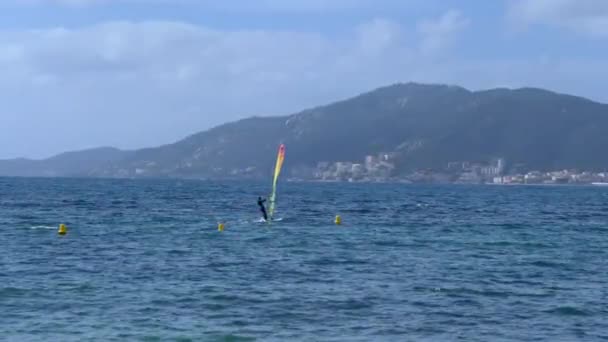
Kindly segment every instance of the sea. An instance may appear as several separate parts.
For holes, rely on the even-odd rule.
[[[276,217],[282,220],[269,224],[261,222],[256,199],[269,193],[270,182],[171,180],[124,180],[0,178],[0,341],[608,341],[608,188],[575,186],[495,186],[311,183],[279,182]],[[56,233],[60,223],[68,226],[66,236]],[[333,223],[337,214],[341,217],[341,225]]]

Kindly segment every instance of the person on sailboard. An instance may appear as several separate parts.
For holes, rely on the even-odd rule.
[[[258,199],[257,203],[260,207],[260,211],[262,212],[264,220],[267,220],[267,215],[266,210],[264,204],[264,203],[266,200],[267,199],[262,199],[262,197],[258,197]]]

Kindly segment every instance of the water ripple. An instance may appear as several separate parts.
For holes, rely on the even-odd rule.
[[[28,341],[167,341],[403,341],[500,341],[607,340],[608,281],[605,276],[608,245],[608,191],[600,188],[431,186],[281,183],[278,212],[284,220],[271,225],[256,223],[259,216],[255,202],[258,194],[267,194],[267,183],[175,181],[0,179],[0,223],[4,230],[0,237],[3,252],[0,261],[0,334],[5,340]],[[69,234],[60,238],[55,232],[60,222],[68,224]],[[340,213],[344,224],[335,227],[332,219]],[[218,221],[225,223],[225,232],[217,232]]]

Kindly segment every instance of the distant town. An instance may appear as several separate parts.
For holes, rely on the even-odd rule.
[[[502,158],[492,160],[485,164],[462,161],[449,162],[442,170],[418,170],[408,174],[396,174],[395,153],[378,153],[380,154],[366,156],[364,160],[357,162],[346,161],[332,162],[319,162],[315,168],[299,168],[292,170],[291,181],[304,180],[311,180],[331,182],[395,182],[418,183],[490,184],[508,185],[513,184],[589,184],[608,185],[608,172],[596,172],[572,170],[560,170],[545,172],[532,170],[524,171],[525,165],[515,165],[507,172],[507,161]]]

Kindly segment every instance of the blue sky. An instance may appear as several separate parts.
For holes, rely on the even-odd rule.
[[[608,102],[607,87],[608,71],[608,0],[222,0],[2,0],[0,28],[0,103],[0,158],[24,157],[46,157],[59,152],[107,145],[130,149],[170,143],[192,133],[226,122],[253,115],[282,115],[352,96],[387,84],[407,81],[456,84],[475,90],[503,86],[511,87],[536,86]]]

